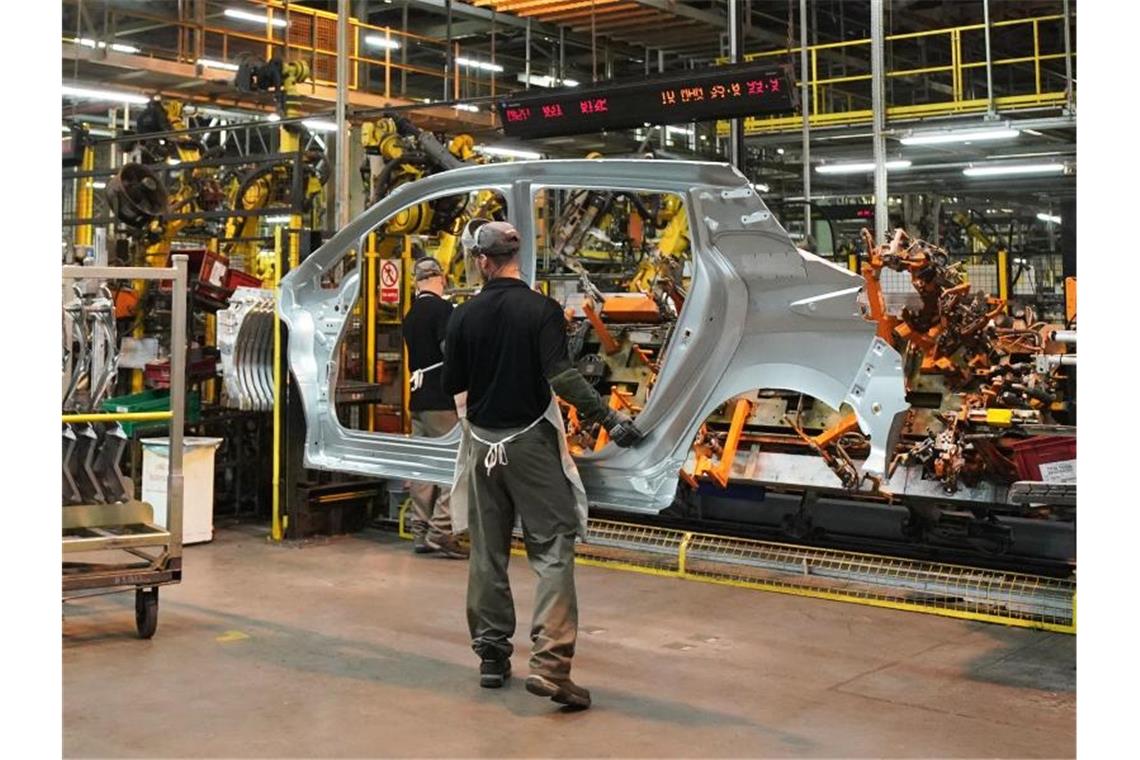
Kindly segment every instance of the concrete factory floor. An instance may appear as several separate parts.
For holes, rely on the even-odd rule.
[[[113,595],[64,605],[64,756],[307,757],[384,756],[486,757],[553,756],[694,757],[796,756],[889,757],[1066,757],[1075,753],[1075,638],[1066,636],[580,566],[581,635],[573,675],[593,692],[594,709],[569,714],[523,690],[533,578],[521,558],[511,562],[521,620],[514,661],[516,677],[505,690],[480,690],[463,615],[466,563],[412,555],[409,544],[377,531],[298,546],[270,546],[259,528],[241,527],[220,531],[214,543],[186,549],[184,584],[163,590],[157,637],[147,642],[134,637],[133,596]]]

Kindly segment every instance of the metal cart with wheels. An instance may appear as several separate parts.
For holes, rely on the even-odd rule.
[[[150,639],[157,630],[159,586],[180,583],[182,568],[183,480],[183,430],[186,395],[185,385],[187,290],[187,256],[175,254],[170,268],[63,266],[64,280],[133,279],[174,282],[171,295],[171,378],[169,411],[63,414],[63,424],[169,421],[170,425],[170,449],[167,488],[167,527],[155,525],[152,506],[142,501],[130,500],[114,503],[72,504],[63,506],[62,529],[62,588],[64,601],[111,593],[135,591],[135,625],[140,638]]]

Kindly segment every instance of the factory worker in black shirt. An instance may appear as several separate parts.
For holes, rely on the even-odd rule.
[[[458,419],[453,396],[444,392],[441,384],[442,348],[446,327],[453,310],[452,304],[442,298],[444,287],[444,274],[438,261],[430,256],[416,260],[413,270],[415,298],[403,321],[402,330],[411,372],[411,394],[409,403],[413,436],[442,437],[457,424]],[[411,484],[413,549],[418,554],[438,552],[450,558],[465,559],[468,553],[452,533],[449,492],[432,483],[416,482]]]
[[[473,219],[463,234],[464,251],[474,258],[486,284],[478,295],[457,308],[448,323],[442,379],[444,392],[465,395],[466,416],[452,496],[455,524],[470,524],[471,548],[467,596],[467,617],[484,687],[501,687],[510,674],[511,639],[517,622],[506,568],[517,514],[521,521],[528,561],[538,577],[531,634],[532,646],[527,691],[580,709],[590,706],[590,693],[569,679],[578,621],[574,574],[575,537],[585,537],[586,501],[580,478],[566,447],[563,422],[551,390],[576,407],[582,420],[601,422],[617,446],[632,446],[642,437],[627,414],[611,409],[569,361],[565,317],[559,303],[531,289],[519,274],[519,232],[508,223]]]

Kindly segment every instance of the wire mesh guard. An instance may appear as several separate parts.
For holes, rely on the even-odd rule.
[[[1075,633],[1075,579],[1060,579],[882,556],[807,547],[598,520],[589,521],[588,541],[577,547],[579,562],[778,592],[1069,633]]]

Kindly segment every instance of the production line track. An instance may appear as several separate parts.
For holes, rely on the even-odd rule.
[[[791,543],[808,548],[882,554],[909,560],[966,565],[992,571],[1022,573],[1061,579],[1073,576],[1075,563],[1063,558],[1037,556],[1027,553],[994,553],[981,550],[950,546],[944,546],[892,538],[831,532],[819,537],[790,536],[781,527],[734,519],[720,519],[713,517],[678,516],[666,511],[657,515],[632,514],[605,510],[592,510],[591,514],[601,519],[619,521],[652,527],[684,531],[691,531],[726,537]],[[1074,529],[1069,525],[1054,526],[1058,532],[1072,533]],[[1038,528],[1048,531],[1053,527],[1043,523]]]
[[[1007,570],[777,542],[694,530],[691,524],[681,528],[664,526],[668,516],[634,522],[624,513],[616,521],[594,516],[589,519],[588,540],[577,545],[577,562],[628,571],[787,594],[1073,634],[1076,629],[1076,579]],[[400,509],[398,527],[401,537],[412,538],[403,525],[408,501]],[[516,535],[514,554],[524,555],[520,534]]]

